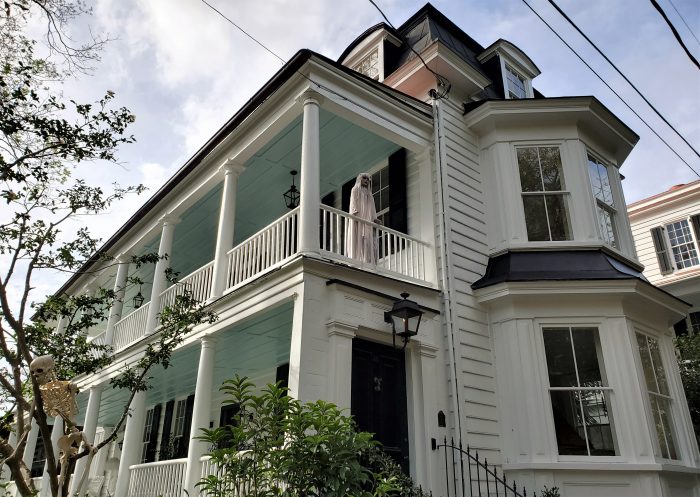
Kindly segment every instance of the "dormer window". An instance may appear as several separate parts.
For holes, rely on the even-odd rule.
[[[378,48],[376,48],[362,59],[359,63],[355,65],[354,70],[363,74],[373,79],[378,80],[379,78],[379,53]]]
[[[505,67],[506,71],[506,75],[508,98],[513,99],[523,99],[528,97],[526,83],[525,79],[522,77],[510,67],[507,64]]]

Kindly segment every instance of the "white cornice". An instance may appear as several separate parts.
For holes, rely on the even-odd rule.
[[[485,49],[477,58],[481,62],[485,62],[497,55],[502,57],[506,62],[516,70],[531,79],[541,74],[540,70],[526,54],[516,46],[507,40],[500,39]]]
[[[670,190],[652,196],[633,203],[627,206],[629,216],[632,221],[636,220],[652,214],[656,215],[660,212],[669,210],[669,214],[676,210],[679,203],[692,203],[694,199],[696,202],[700,203],[700,180],[692,183]]]

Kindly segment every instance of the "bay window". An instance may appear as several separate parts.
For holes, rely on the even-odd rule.
[[[618,248],[616,236],[616,210],[609,175],[608,166],[590,154],[588,154],[588,164],[589,176],[595,201],[600,234],[604,242],[613,247]]]
[[[661,457],[667,459],[678,459],[673,427],[671,409],[672,401],[660,353],[658,340],[650,336],[637,332],[636,336],[647,390],[657,439],[659,444]]]
[[[544,327],[543,334],[553,418],[559,455],[592,456],[617,456],[616,442],[610,400],[611,388],[608,387],[604,372],[599,338],[597,328],[589,327]]]
[[[571,231],[567,203],[567,193],[565,186],[560,150],[558,146],[517,147],[517,156],[528,241],[558,241],[571,239]]]

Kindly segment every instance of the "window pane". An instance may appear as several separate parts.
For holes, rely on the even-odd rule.
[[[585,430],[581,412],[581,404],[579,392],[573,391],[550,391],[551,399],[558,451],[560,455],[588,455]]]
[[[523,201],[526,224],[527,232],[529,241],[549,241],[550,239],[546,216],[544,195],[528,195],[523,197]]]
[[[576,361],[579,377],[580,387],[595,387],[604,386],[601,375],[595,341],[596,333],[596,329],[586,328],[573,328],[572,331]]]
[[[613,225],[613,219],[611,215],[607,210],[597,205],[597,211],[601,234],[602,237],[605,242],[613,247],[617,247],[615,237],[615,231]]]
[[[549,219],[549,224],[551,232],[551,240],[556,241],[565,240],[569,240],[571,237],[568,217],[565,204],[565,200],[563,195],[546,195],[547,208],[547,212]]]
[[[665,435],[664,424],[662,421],[661,407],[658,402],[658,398],[654,395],[650,396],[651,408],[654,420],[656,434],[660,449],[660,454],[662,458],[670,459],[670,452],[667,444],[667,440]]]
[[[545,191],[559,191],[563,189],[563,175],[560,155],[558,147],[539,147],[539,151],[543,182]]]
[[[655,377],[648,346],[646,335],[641,334],[637,334],[637,340],[643,369],[647,388],[649,391],[658,393]]]
[[[667,383],[658,345],[658,341],[654,339],[647,340],[653,364],[654,371],[660,393],[664,395],[669,395],[669,392]]]
[[[600,456],[615,455],[615,446],[611,420],[609,392],[600,390],[601,391],[589,391],[581,392],[581,397],[591,455]]]
[[[547,328],[543,330],[545,350],[550,386],[553,387],[579,387],[576,375],[572,345],[568,328]]]
[[[658,416],[660,419],[666,439],[667,451],[667,458],[672,459],[677,459],[678,457],[675,445],[672,428],[671,427],[671,408],[669,399],[656,398],[658,409]]]
[[[608,168],[598,160],[589,155],[588,158],[589,172],[593,193],[595,197],[613,208],[614,204],[608,171]]]
[[[543,191],[542,179],[540,171],[537,148],[533,147],[529,148],[518,148],[517,153],[522,191],[527,192],[536,192]]]
[[[669,239],[676,264],[678,269],[682,269],[694,266],[700,264],[694,240],[687,220],[682,220],[666,226]]]

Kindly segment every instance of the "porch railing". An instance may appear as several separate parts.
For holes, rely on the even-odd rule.
[[[339,256],[354,264],[364,265],[397,273],[414,279],[425,280],[426,274],[426,250],[427,244],[420,240],[394,230],[349,214],[345,212],[322,204],[321,209],[321,250],[332,254],[335,259]],[[373,254],[365,254],[364,261],[353,258],[347,246],[350,230],[361,231],[371,233],[370,248]]]
[[[227,289],[235,287],[247,280],[259,274],[283,263],[297,252],[298,232],[298,218],[299,208],[296,208],[263,229],[228,252],[227,277]]]
[[[120,351],[144,336],[146,327],[146,323],[150,302],[148,302],[119,321],[115,324],[114,331],[113,347],[115,352]]]
[[[444,475],[447,493],[445,497],[525,497],[529,495],[523,485],[519,489],[514,479],[510,484],[502,472],[499,476],[497,467],[489,464],[486,459],[480,459],[478,452],[468,447],[464,450],[461,442],[457,445],[453,439],[449,442],[446,437],[440,445],[436,439],[432,439],[432,450],[444,455]],[[532,497],[536,497],[536,493],[532,493]]]
[[[106,341],[106,331],[97,335],[88,341],[92,344],[97,345],[105,345]],[[89,353],[91,353],[93,357],[97,357],[101,355],[101,354],[96,351],[92,351]]]
[[[184,479],[186,471],[187,458],[179,459],[142,464],[130,466],[130,477],[128,497],[182,497],[183,493]]]
[[[165,307],[173,305],[175,301],[176,296],[182,294],[187,290],[192,293],[192,298],[199,302],[204,302],[209,298],[211,289],[214,262],[212,261],[191,273],[161,293],[159,307],[161,313]]]
[[[255,485],[252,480],[245,478],[236,478],[226,475],[225,468],[219,466],[211,460],[211,456],[206,455],[201,458],[202,466],[201,478],[205,479],[210,476],[216,476],[218,481],[214,492],[210,492],[205,489],[200,487],[199,493],[200,497],[211,497],[221,495],[225,495],[228,497],[244,497],[252,494],[255,489]],[[234,457],[245,457],[250,454],[250,451],[241,451]],[[281,490],[287,487],[284,482],[279,481],[274,485]]]

